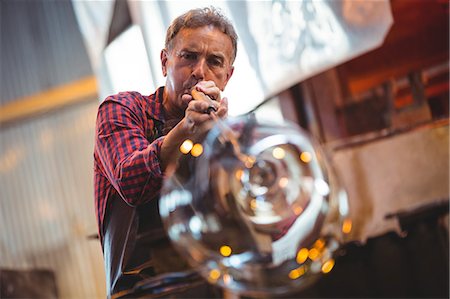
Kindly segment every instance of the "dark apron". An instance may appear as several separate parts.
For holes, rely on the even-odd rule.
[[[220,297],[219,290],[208,285],[195,271],[190,268],[183,258],[174,249],[163,228],[156,199],[145,204],[135,207],[128,206],[118,195],[110,198],[105,225],[103,248],[108,297],[117,298],[137,298],[141,297],[152,298],[162,297],[169,298],[177,298],[176,293],[182,296],[209,297]]]

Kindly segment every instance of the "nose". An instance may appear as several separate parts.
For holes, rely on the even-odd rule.
[[[201,81],[205,79],[205,77],[207,70],[207,65],[205,59],[199,59],[193,66],[192,71],[192,75],[197,81]]]

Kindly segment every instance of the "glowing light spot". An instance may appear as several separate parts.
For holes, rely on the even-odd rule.
[[[223,277],[223,281],[225,285],[229,285],[232,281],[232,277],[228,274],[224,274]]]
[[[293,280],[297,279],[303,275],[305,274],[305,267],[301,266],[303,267],[300,267],[290,271],[288,275],[289,278]]]
[[[227,257],[231,255],[232,251],[232,248],[230,246],[224,245],[220,247],[220,252],[223,256]]]
[[[180,151],[181,153],[186,154],[190,152],[193,147],[193,142],[191,140],[187,139],[181,144],[180,149]]]
[[[190,220],[189,223],[189,227],[192,233],[197,234],[201,232],[202,227],[202,223],[201,219],[197,216],[193,216]]]
[[[250,202],[250,206],[252,210],[256,210],[258,206],[257,200],[256,199],[252,199]]]
[[[289,182],[289,179],[285,177],[282,177],[280,178],[278,183],[281,188],[283,188],[287,186]]]
[[[252,157],[248,157],[244,164],[246,168],[252,168],[255,162],[255,159]]]
[[[312,157],[311,153],[307,152],[302,152],[300,155],[300,160],[304,162],[305,163],[309,163],[311,161]]]
[[[352,228],[352,221],[349,219],[345,219],[342,225],[342,229],[343,233],[346,233],[347,234],[351,232]]]
[[[307,248],[303,248],[299,250],[296,257],[296,260],[298,264],[301,264],[305,262],[309,255],[309,250]]]
[[[318,250],[320,250],[318,251],[322,250],[325,245],[325,241],[323,239],[319,239],[314,243],[314,247]]]
[[[0,155],[0,172],[3,173],[7,173],[11,171],[24,159],[25,155],[25,151],[23,147],[19,147],[13,146],[15,147],[11,147]]]
[[[309,258],[314,261],[316,261],[320,256],[320,252],[315,248],[313,248],[309,250]]]
[[[198,144],[193,145],[192,149],[191,150],[191,155],[195,157],[196,157],[200,156],[203,152],[203,147],[202,145],[197,143]]]
[[[303,211],[303,210],[302,206],[298,205],[297,205],[293,207],[293,210],[295,215],[300,215]]]
[[[276,147],[272,152],[273,157],[276,159],[280,160],[284,158],[285,157],[285,153],[284,149],[280,148],[281,147]]]
[[[321,179],[316,179],[314,183],[314,185],[318,193],[323,196],[327,196],[330,192],[330,189],[328,183]]]
[[[209,273],[209,278],[213,280],[217,280],[220,277],[221,273],[220,271],[216,269],[212,269]]]
[[[332,269],[334,267],[335,263],[334,259],[330,259],[328,260],[323,264],[321,268],[322,272],[326,274],[327,273],[329,273]]]
[[[237,180],[241,180],[244,174],[244,171],[242,169],[238,169],[235,173],[235,176]]]

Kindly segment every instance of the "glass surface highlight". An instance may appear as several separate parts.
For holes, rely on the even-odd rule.
[[[277,294],[283,294],[299,290],[313,283],[320,274],[330,272],[335,264],[334,255],[348,230],[347,220],[348,207],[346,193],[341,187],[332,168],[319,147],[304,130],[294,124],[276,124],[260,123],[251,115],[217,122],[201,142],[203,149],[200,155],[190,153],[182,155],[172,175],[165,180],[160,201],[160,213],[169,236],[182,255],[211,283],[216,284],[233,292],[250,296]]]

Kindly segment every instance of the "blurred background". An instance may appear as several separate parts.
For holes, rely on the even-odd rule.
[[[173,18],[191,8],[213,5],[222,9],[235,25],[240,39],[234,74],[225,92],[230,101],[230,115],[234,116],[253,111],[257,117],[298,123],[320,142],[333,162],[349,195],[352,230],[350,240],[342,249],[334,270],[304,293],[305,297],[448,297],[449,122],[449,4],[448,0],[310,1],[135,1],[1,0],[0,170],[0,298],[104,298],[106,293],[101,247],[97,237],[93,192],[93,147],[96,112],[101,101],[108,95],[120,91],[135,90],[147,95],[164,84],[158,56],[164,45],[165,31]]]

